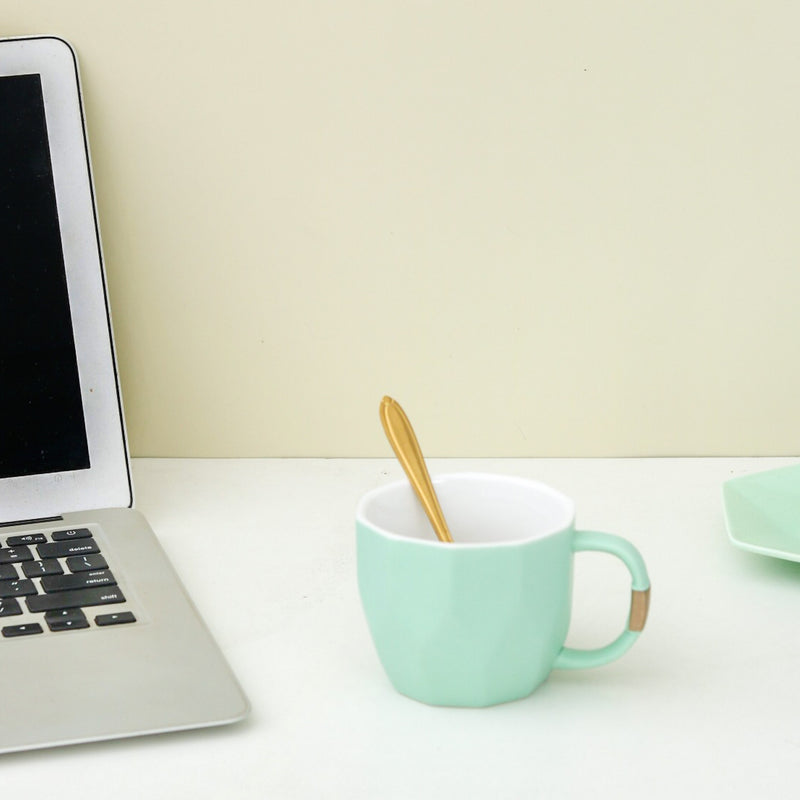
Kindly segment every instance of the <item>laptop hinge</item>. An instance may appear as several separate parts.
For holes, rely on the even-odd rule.
[[[6,522],[0,522],[0,528],[29,524],[36,524],[54,522],[63,520],[63,516],[53,516],[49,517],[39,518],[33,519],[12,521]]]

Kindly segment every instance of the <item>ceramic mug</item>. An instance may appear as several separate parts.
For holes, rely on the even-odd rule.
[[[435,706],[486,706],[526,697],[546,679],[551,670],[599,666],[621,657],[637,639],[647,619],[650,585],[645,565],[637,549],[626,540],[610,534],[574,529],[574,505],[568,497],[541,483],[510,476],[466,473],[440,476],[433,481],[455,542],[438,542],[408,482],[399,482],[371,491],[360,500],[356,516],[358,584],[368,624],[380,660],[392,684],[402,694]],[[599,649],[583,650],[564,647],[569,625],[574,551],[603,551],[621,558],[632,575],[632,603],[627,627],[613,642]]]

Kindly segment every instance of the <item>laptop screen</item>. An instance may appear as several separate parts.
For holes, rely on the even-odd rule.
[[[0,254],[0,463],[0,478],[88,469],[90,462],[57,209],[41,81],[37,74],[0,77]]]
[[[81,510],[132,506],[132,488],[104,272],[76,57],[69,45],[56,37],[0,38],[0,524],[44,518]]]

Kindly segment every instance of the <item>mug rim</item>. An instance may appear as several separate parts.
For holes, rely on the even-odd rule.
[[[408,543],[412,546],[427,546],[444,548],[449,550],[512,547],[541,541],[575,527],[575,503],[569,496],[542,481],[509,474],[472,471],[459,472],[443,473],[431,476],[434,486],[453,480],[482,480],[535,488],[563,504],[567,512],[565,524],[548,531],[517,539],[481,542],[441,542],[433,534],[431,539],[419,539],[395,533],[367,519],[365,512],[366,507],[375,497],[403,486],[414,492],[407,479],[400,479],[377,487],[365,493],[360,499],[356,508],[356,522],[366,529],[391,540]]]

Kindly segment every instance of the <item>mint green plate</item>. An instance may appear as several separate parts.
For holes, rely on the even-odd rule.
[[[766,555],[800,562],[800,465],[794,465],[729,480],[723,484],[723,495],[726,523],[729,536],[734,544],[745,549]]]

